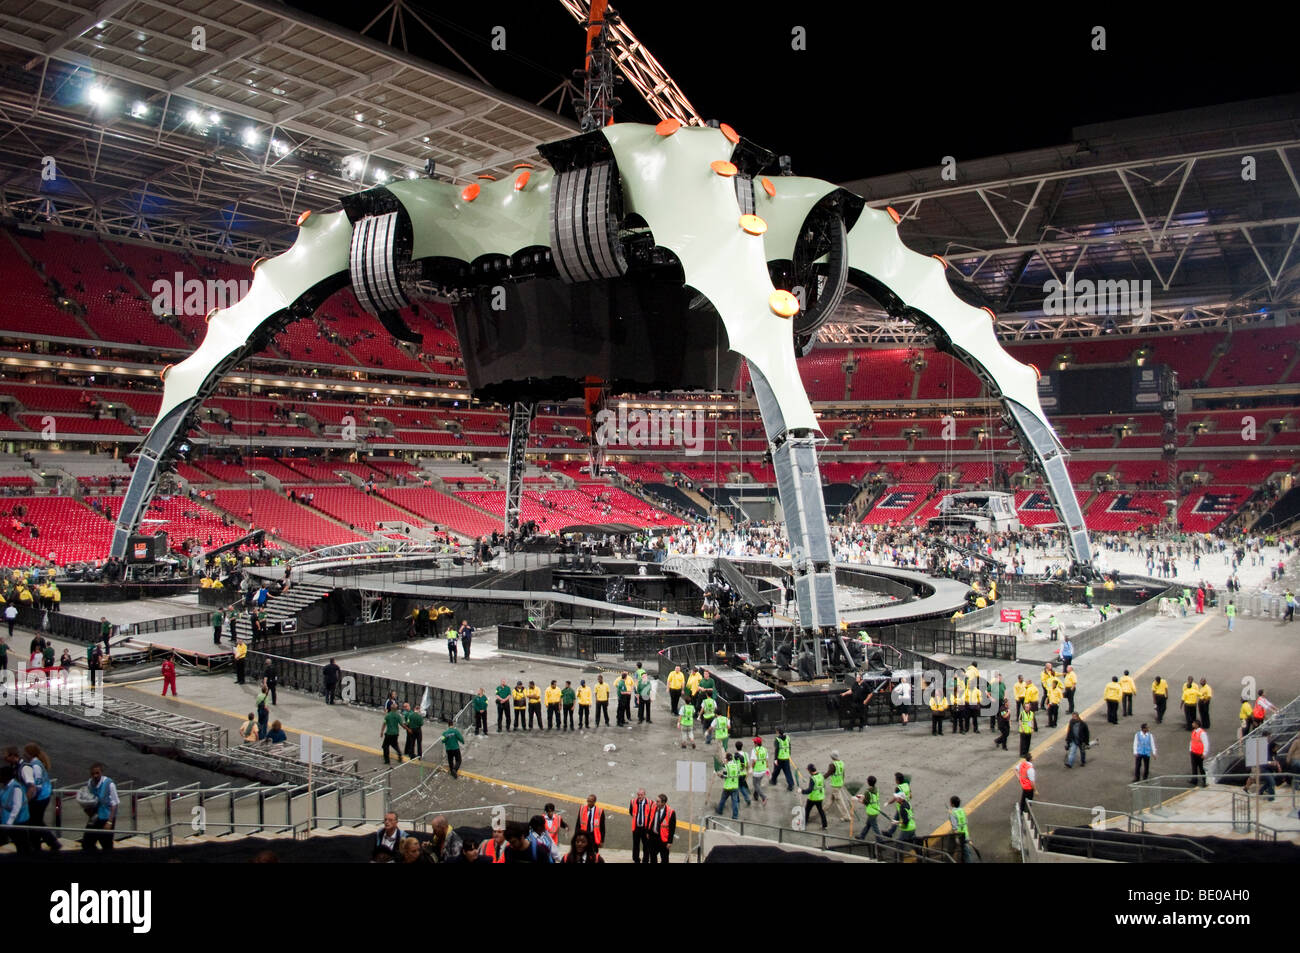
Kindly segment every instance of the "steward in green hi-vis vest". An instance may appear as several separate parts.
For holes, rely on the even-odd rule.
[[[833,770],[830,780],[831,787],[836,788],[843,787],[845,778],[845,763],[841,760],[836,760],[832,762]]]
[[[741,769],[740,763],[737,759],[733,759],[727,762],[725,769],[724,790],[729,791],[738,790],[739,786]]]
[[[777,752],[776,756],[778,761],[790,761],[790,740],[786,737],[778,737],[776,740],[777,748]]]
[[[752,770],[755,775],[762,775],[767,773],[767,765],[768,753],[765,747],[761,745],[755,745],[752,751]]]
[[[683,705],[680,715],[680,725],[684,728],[688,728],[693,727],[695,711],[694,706],[688,702]]]
[[[966,813],[963,808],[958,807],[951,809],[953,831],[956,833],[968,837],[969,835]]]
[[[812,790],[807,798],[811,802],[820,802],[824,800],[825,796],[825,780],[823,776],[820,772],[814,772],[811,777]]]
[[[730,725],[729,719],[723,715],[718,715],[715,719],[712,726],[715,738],[720,744],[724,744],[729,739],[730,733],[729,731]]]

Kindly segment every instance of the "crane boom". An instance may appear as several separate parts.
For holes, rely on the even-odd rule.
[[[606,23],[606,40],[613,61],[626,78],[661,119],[675,118],[684,125],[701,126],[705,123],[677,84],[653,55],[643,46],[630,29],[617,20]],[[607,0],[558,0],[561,4],[582,25],[588,29],[588,54],[607,7]]]

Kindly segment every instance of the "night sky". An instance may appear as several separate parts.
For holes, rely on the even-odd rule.
[[[1006,5],[803,3],[789,5],[623,0],[615,5],[625,22],[671,74],[704,117],[725,120],[748,138],[793,157],[794,172],[840,181],[936,165],[945,154],[967,159],[1071,142],[1071,128],[1092,123],[1294,92],[1299,88],[1293,34],[1264,10],[1217,8],[1213,17],[1168,7],[1164,22],[1123,13],[1027,8],[1021,14]],[[583,62],[584,32],[556,0],[457,3],[418,0],[410,5],[497,88],[535,103]],[[463,73],[465,67],[408,17],[407,34],[412,53]],[[336,12],[319,3],[297,0],[291,5],[358,30],[374,15],[377,5],[353,4]],[[654,121],[654,115],[626,84],[619,120]],[[490,50],[492,28],[506,27],[506,51]],[[1106,27],[1106,52],[1091,50],[1093,26]],[[805,28],[807,50],[792,50],[792,29]],[[386,37],[387,19],[368,35]]]

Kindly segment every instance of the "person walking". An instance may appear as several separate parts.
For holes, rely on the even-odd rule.
[[[629,813],[631,821],[632,849],[632,863],[650,863],[651,847],[649,841],[654,805],[646,795],[645,788],[637,790],[635,797],[629,802]]]
[[[950,798],[949,823],[958,840],[962,863],[974,863],[974,854],[969,841],[969,831],[968,822],[965,810],[961,806],[961,799],[955,795]]]
[[[566,681],[565,686],[561,691],[561,702],[564,730],[575,731],[574,718],[574,707],[576,699],[576,694],[570,681]]]
[[[681,707],[681,711],[678,717],[678,723],[680,731],[680,745],[684,750],[689,742],[691,749],[697,748],[694,738],[694,730],[695,710],[693,704],[688,700]]]
[[[1019,741],[1020,747],[1020,755],[1023,759],[1028,757],[1035,726],[1032,713],[1027,708],[1021,711],[1019,729],[1020,737]]]
[[[1107,722],[1113,724],[1119,724],[1118,712],[1123,693],[1118,676],[1112,676],[1111,682],[1106,684],[1103,695],[1107,708]]]
[[[262,684],[269,696],[271,706],[279,704],[277,698],[278,675],[275,669],[273,661],[268,660],[264,670]]]
[[[552,680],[546,689],[544,697],[546,709],[546,730],[562,729],[562,723],[560,707],[561,701],[561,693],[556,680]]]
[[[341,679],[341,669],[332,657],[329,662],[322,670],[325,699],[327,704],[333,705],[339,683]]]
[[[14,764],[6,763],[0,770],[0,824],[5,825],[0,831],[0,845],[14,843],[18,855],[29,855],[32,851],[30,832],[24,829],[30,824],[30,813],[26,789],[19,777],[18,771]]]
[[[1211,727],[1210,716],[1210,707],[1213,694],[1212,689],[1205,678],[1201,678],[1198,688],[1198,716],[1203,728],[1208,731]]]
[[[772,783],[775,784],[778,776],[783,773],[786,779],[788,792],[794,792],[794,781],[791,769],[791,744],[790,740],[782,728],[778,726],[776,738],[776,756],[775,767],[772,773]]]
[[[1048,715],[1048,727],[1056,727],[1058,722],[1060,704],[1064,696],[1064,691],[1060,678],[1054,677],[1049,680],[1046,690],[1046,695]]]
[[[685,677],[681,671],[681,666],[679,665],[666,677],[666,684],[669,693],[671,713],[675,718],[678,714],[679,704],[685,682]]]
[[[880,839],[882,835],[879,826],[880,805],[879,792],[876,786],[877,780],[875,776],[868,776],[866,787],[854,799],[864,804],[866,819],[863,829],[856,835],[857,839],[865,840],[869,831],[874,831],[876,838]]]
[[[717,715],[716,702],[711,696],[700,693],[699,713],[698,718],[705,743],[710,743],[712,738],[712,728],[713,722]]]
[[[1207,786],[1206,775],[1204,767],[1204,758],[1208,754],[1209,742],[1208,736],[1198,720],[1194,720],[1189,747],[1192,774],[1191,785],[1196,786],[1198,782],[1197,777],[1201,777],[1199,782],[1202,787]]]
[[[1077,687],[1077,676],[1071,664],[1065,668],[1065,675],[1062,684],[1064,698],[1068,705],[1067,714],[1073,714],[1075,711],[1075,698]]]
[[[1036,773],[1031,760],[1027,755],[1023,755],[1017,767],[1016,772],[1022,794],[1019,804],[1021,812],[1027,811],[1028,802],[1033,800],[1036,792]]]
[[[1065,767],[1072,768],[1075,760],[1079,759],[1081,766],[1086,766],[1086,753],[1090,740],[1090,732],[1089,727],[1079,712],[1072,715],[1067,727]]]
[[[598,675],[594,688],[595,706],[595,724],[599,727],[603,715],[605,726],[610,726],[608,710],[610,688],[608,684],[604,682],[603,675]]]
[[[542,717],[542,690],[530,679],[526,693],[528,704],[528,718],[527,729],[531,731],[535,720],[539,729],[543,728]]]
[[[1186,729],[1190,731],[1198,716],[1198,710],[1200,698],[1200,693],[1198,688],[1195,684],[1192,676],[1188,676],[1187,682],[1182,689],[1181,698],[1184,710]]]
[[[585,680],[581,680],[577,693],[578,729],[591,728],[592,691]]]
[[[445,630],[445,637],[449,658],[450,664],[456,664],[457,660],[457,640],[458,636],[456,630],[450,626]]]
[[[669,863],[669,849],[675,837],[676,827],[675,811],[669,806],[667,795],[662,793],[658,797],[656,806],[651,819],[647,840],[648,864]]]
[[[120,801],[116,787],[112,779],[106,776],[101,763],[95,762],[91,767],[87,790],[96,798],[93,806],[87,810],[90,816],[81,844],[83,850],[94,851],[96,847],[105,851],[113,849],[114,843],[113,831]]]
[[[809,774],[809,782],[807,788],[802,789],[801,793],[807,795],[804,812],[805,827],[813,809],[817,810],[822,823],[822,830],[829,828],[823,805],[825,797],[825,778],[811,762],[807,767]]]
[[[1074,647],[1071,639],[1067,636],[1063,642],[1060,649],[1060,655],[1063,668],[1067,670],[1072,663],[1074,655]]]
[[[568,828],[567,824],[557,812],[554,803],[547,803],[544,807],[544,812],[542,816],[545,832],[552,842],[553,846],[558,850],[560,843],[560,832]]]
[[[994,748],[1001,747],[1003,751],[1008,751],[1008,741],[1011,725],[1011,713],[1008,699],[1003,698],[996,716],[998,736],[994,743]]]
[[[730,720],[728,716],[719,713],[715,717],[711,725],[715,740],[719,747],[719,756],[726,753],[728,749],[728,744],[730,737]]]
[[[396,755],[398,764],[402,764],[402,753],[399,743],[399,736],[402,728],[403,720],[401,710],[395,707],[387,710],[382,716],[381,739],[382,752],[385,765],[390,764],[389,749]],[[259,729],[264,729],[261,724],[263,707],[259,707]],[[260,730],[260,737],[266,737],[266,730]],[[259,694],[259,699],[265,697]]]
[[[267,734],[269,718],[268,697],[267,693],[265,689],[260,689],[255,700],[255,707],[258,723],[258,734],[259,738],[265,738]]]
[[[836,808],[841,820],[847,821],[852,818],[852,810],[845,787],[846,772],[845,763],[841,758],[838,751],[831,751],[831,762],[826,771],[830,781],[831,799]]]
[[[166,697],[169,686],[170,687],[173,697],[177,697],[176,684],[176,669],[174,655],[164,659],[161,665],[161,671],[163,682],[162,697]]]
[[[734,742],[735,748],[735,759],[740,762],[739,783],[739,790],[744,799],[747,807],[752,806],[752,801],[749,784],[750,765],[748,757],[744,751],[743,742],[738,740]]]
[[[1148,779],[1151,759],[1157,756],[1157,746],[1155,736],[1150,732],[1147,724],[1143,723],[1133,739],[1134,771],[1133,782]]]
[[[1135,681],[1131,676],[1128,670],[1124,670],[1123,674],[1120,679],[1121,692],[1122,712],[1124,716],[1133,716],[1133,708],[1137,690]]]
[[[754,799],[766,806],[768,798],[762,793],[762,784],[767,779],[768,771],[768,751],[763,745],[762,738],[756,736],[753,740],[753,748],[750,760],[753,795]]]
[[[25,788],[29,814],[28,823],[32,828],[29,843],[33,850],[39,851],[41,844],[48,844],[52,852],[62,850],[62,844],[44,824],[45,814],[52,796],[52,785],[50,771],[50,758],[36,743],[28,743],[24,748],[24,757],[18,768],[18,776]]]
[[[1152,690],[1153,704],[1156,716],[1157,724],[1161,724],[1167,708],[1169,687],[1167,681],[1157,674],[1152,684]]]
[[[458,778],[462,759],[460,747],[465,741],[463,734],[456,728],[451,720],[447,718],[446,722],[447,728],[441,733],[441,738],[447,758],[450,774],[453,779]]]
[[[1018,674],[1016,682],[1012,686],[1012,696],[1016,705],[1015,716],[1018,720],[1025,705],[1025,693],[1027,685],[1022,675]]]
[[[740,765],[729,751],[725,756],[724,768],[716,773],[723,778],[723,791],[715,813],[721,815],[726,804],[730,801],[732,812],[732,819],[738,818],[739,800],[739,787]]]

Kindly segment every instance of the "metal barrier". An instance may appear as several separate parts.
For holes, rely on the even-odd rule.
[[[959,631],[954,628],[945,628],[905,624],[892,626],[865,627],[874,640],[919,653],[947,654],[973,658],[985,658],[1003,660],[1016,660],[1018,644],[1016,637],[1012,634]]]
[[[428,717],[437,720],[453,719],[471,702],[472,694],[453,690],[434,688],[425,685],[345,669],[341,672],[343,691],[351,694],[350,699],[344,694],[347,703],[368,707],[381,708],[391,692],[396,692],[398,702],[410,702],[413,707],[419,705],[427,692],[431,698],[426,710]],[[303,691],[315,695],[324,693],[323,663],[272,655],[259,651],[250,651],[247,656],[251,673],[263,671],[268,661],[274,661],[280,689]]]
[[[1120,612],[1105,621],[1091,627],[1078,634],[1071,634],[1075,660],[1086,652],[1104,644],[1158,615],[1161,599],[1172,596],[1176,598],[1181,592],[1181,586],[1175,586],[1161,592],[1135,608]]]
[[[396,619],[363,624],[330,626],[318,629],[283,635],[264,636],[256,639],[252,646],[257,652],[281,657],[296,658],[337,653],[407,641],[415,637],[411,619]]]
[[[845,854],[887,863],[954,863],[952,849],[956,844],[956,838],[945,835],[937,837],[921,837],[911,843],[883,838],[871,842],[817,831],[799,830],[771,824],[708,815],[703,820],[703,831],[713,830],[771,841],[775,843]]]
[[[1144,820],[1121,812],[1106,812],[1098,819],[1093,808],[1031,800],[1028,804],[1028,828],[1037,851],[1100,860],[1115,860],[1139,863],[1166,862],[1211,863],[1213,856],[1211,851],[1189,838],[1147,832]],[[1027,845],[1022,845],[1022,854],[1027,852]]]
[[[1206,761],[1205,767],[1208,775],[1216,781],[1236,769],[1244,767],[1245,739],[1262,737],[1263,731],[1268,731],[1280,749],[1287,747],[1300,729],[1300,696],[1269,716],[1247,735]]]

